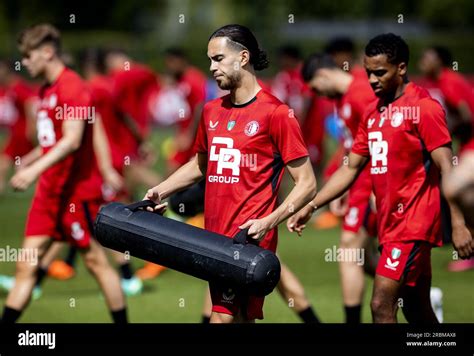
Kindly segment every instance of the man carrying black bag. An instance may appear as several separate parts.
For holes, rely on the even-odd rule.
[[[232,237],[241,229],[248,229],[248,233],[262,248],[275,251],[277,243],[277,225],[296,212],[313,198],[316,192],[316,182],[299,126],[292,110],[273,96],[263,91],[257,82],[255,71],[265,69],[268,65],[265,53],[259,47],[256,39],[250,30],[240,25],[227,25],[217,30],[211,35],[208,46],[208,55],[211,61],[210,70],[221,90],[230,90],[230,94],[207,103],[204,108],[195,143],[196,156],[159,185],[149,190],[144,198],[152,200],[158,204],[155,208],[146,208],[151,211],[162,211],[165,205],[160,202],[174,193],[192,185],[204,177],[206,178],[205,208],[205,228],[210,231]],[[263,319],[263,298],[243,295],[225,286],[210,284],[213,309],[210,323],[252,322],[256,319]],[[295,186],[283,203],[277,206],[277,194],[285,166],[294,180]]]

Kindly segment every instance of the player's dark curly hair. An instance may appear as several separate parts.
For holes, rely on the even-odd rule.
[[[338,37],[331,39],[326,45],[324,50],[326,54],[327,53],[332,55],[338,53],[342,52],[346,52],[353,53],[355,48],[354,43],[351,38],[347,37]]]
[[[239,49],[239,45],[250,51],[250,62],[255,70],[259,71],[268,67],[269,62],[265,51],[261,50],[257,41],[251,30],[244,26],[236,24],[229,24],[218,29],[210,36],[209,40],[218,37],[226,37],[230,40],[229,44]]]
[[[396,35],[392,33],[382,34],[375,37],[370,40],[365,49],[365,56],[371,57],[383,54],[387,55],[388,62],[394,64],[398,64],[402,62],[408,65],[409,59],[409,49],[407,44],[401,37]]]
[[[441,61],[443,65],[443,66],[447,67],[452,65],[452,55],[449,49],[445,47],[441,46],[434,46],[429,49],[433,50]]]
[[[305,60],[301,72],[302,76],[305,82],[309,82],[313,77],[315,73],[318,69],[327,68],[334,68],[338,67],[330,55],[326,54],[313,53]]]
[[[105,74],[106,70],[105,65],[105,50],[101,48],[95,47],[89,47],[81,51],[79,55],[79,60],[83,69],[86,65],[93,66],[100,74]]]

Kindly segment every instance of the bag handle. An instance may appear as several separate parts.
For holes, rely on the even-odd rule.
[[[154,201],[150,200],[141,200],[143,201],[139,201],[126,206],[126,208],[134,212],[143,208],[152,207],[152,208],[156,206],[157,205]]]
[[[247,243],[253,244],[257,246],[259,246],[259,241],[256,240],[252,238],[248,235],[249,228],[248,228],[240,230],[237,234],[234,235],[233,240],[234,244],[240,244],[244,245]]]

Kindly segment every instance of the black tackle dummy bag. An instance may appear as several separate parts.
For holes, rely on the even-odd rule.
[[[148,207],[157,206],[154,202],[145,200],[128,206],[118,203],[110,203],[101,209],[95,221],[95,237],[104,246],[120,252],[128,251],[132,256],[164,266],[198,278],[225,286],[249,295],[262,296],[268,295],[278,283],[280,276],[280,262],[273,252],[247,242],[253,240],[247,237],[247,230],[242,230],[232,239],[228,237],[173,220],[142,209]]]
[[[201,181],[184,190],[174,194],[169,198],[169,204],[172,211],[181,216],[186,217],[191,217],[203,212],[204,210],[205,188],[206,179],[202,179]]]

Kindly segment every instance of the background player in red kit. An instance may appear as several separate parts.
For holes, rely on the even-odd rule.
[[[255,72],[268,66],[265,53],[261,51],[255,38],[248,28],[238,25],[227,25],[217,30],[211,35],[208,46],[208,56],[211,61],[210,70],[221,89],[230,90],[230,94],[205,104],[196,140],[196,157],[179,169],[165,181],[147,192],[145,199],[151,199],[158,203],[163,199],[205,177],[206,181],[205,206],[205,229],[232,237],[241,229],[248,229],[249,235],[260,242],[261,247],[275,251],[277,243],[277,233],[276,226],[300,208],[315,195],[316,183],[296,118],[290,115],[289,107],[261,89],[256,80]],[[247,322],[263,318],[263,298],[245,297],[224,286],[210,285],[213,307],[210,323]],[[283,203],[277,208],[277,193],[285,165],[295,181],[295,186]],[[165,205],[159,204],[154,210],[160,210]]]
[[[409,322],[421,322],[438,323],[430,302],[431,268],[431,248],[441,245],[440,202],[440,174],[447,175],[452,169],[451,139],[446,124],[445,114],[440,104],[429,96],[427,91],[409,82],[407,76],[407,66],[409,58],[409,48],[402,38],[393,34],[384,34],[374,38],[366,45],[364,63],[371,86],[379,100],[368,107],[360,126],[347,165],[343,165],[331,178],[312,202],[288,221],[287,225],[290,231],[301,231],[305,222],[314,210],[343,194],[354,182],[367,163],[371,161],[370,169],[377,206],[378,232],[381,254],[375,277],[371,306],[374,322],[396,322],[399,297],[403,298],[403,312]],[[459,211],[451,205],[454,246],[462,258],[468,258],[472,251],[471,244],[472,238]]]
[[[434,93],[433,97],[439,100],[447,112],[448,126],[454,138],[459,139],[462,149],[467,143],[472,136],[474,121],[474,94],[471,86],[467,79],[460,73],[452,69],[453,65],[452,57],[450,52],[447,48],[436,46],[425,50],[419,62],[419,67],[421,71],[432,83]]]
[[[334,99],[337,109],[342,135],[340,149],[343,157],[338,157],[338,167],[342,164],[350,150],[360,122],[367,106],[376,99],[366,77],[354,75],[350,72],[342,70],[328,55],[314,54],[308,58],[303,67],[304,79],[317,94]],[[337,207],[330,210],[335,214],[344,217],[340,241],[340,249],[364,249],[370,241],[367,232],[363,226],[370,213],[370,198],[372,190],[372,184],[368,165],[358,177],[348,193],[347,197],[335,199],[331,204],[337,203]],[[364,292],[365,282],[364,267],[359,261],[340,261],[341,286],[347,323],[360,323],[361,308]]]
[[[291,45],[285,45],[278,49],[278,56],[279,72],[276,74],[271,83],[271,93],[281,101],[289,106],[294,112],[297,118],[302,119],[305,117],[311,100],[311,93],[304,81],[301,74],[302,62],[302,57],[299,48]]]
[[[61,45],[59,31],[49,24],[35,25],[23,31],[19,38],[19,48],[23,55],[22,62],[33,77],[42,76],[48,81],[41,89],[37,126],[39,146],[35,148],[36,160],[15,174],[10,181],[15,190],[25,190],[38,178],[38,182],[32,204],[28,215],[23,248],[37,250],[40,261],[54,239],[66,239],[81,249],[87,267],[97,280],[104,293],[105,299],[115,322],[126,322],[126,309],[118,275],[108,262],[103,248],[92,237],[92,222],[101,204],[99,183],[100,177],[97,170],[93,151],[92,126],[85,121],[92,118],[88,110],[91,106],[90,95],[85,84],[76,73],[66,67],[59,57]],[[7,297],[2,322],[15,322],[28,303],[37,278],[38,265],[20,259],[17,264],[15,285]]]
[[[147,141],[150,128],[150,118],[148,106],[150,95],[158,90],[158,82],[155,73],[148,67],[132,60],[124,51],[117,49],[109,49],[105,55],[105,67],[111,80],[114,103],[118,114],[124,125],[120,126],[121,147],[124,153],[125,162],[123,166],[128,190],[132,193],[137,184],[143,184],[147,186],[159,184],[160,176],[149,168],[152,159],[150,159],[151,153],[147,145]]]
[[[192,147],[194,140],[198,123],[206,97],[206,76],[197,68],[190,64],[186,55],[182,49],[178,48],[168,48],[165,53],[165,63],[167,72],[176,80],[176,84],[186,101],[189,107],[188,115],[178,122],[178,127],[177,134],[175,139],[176,151],[168,164],[169,173],[173,172],[182,165],[188,162],[193,156]]]
[[[453,59],[451,53],[447,48],[439,46],[435,46],[425,50],[419,62],[419,68],[429,81],[430,94],[442,104],[447,113],[448,126],[453,138],[458,140],[460,145],[460,149],[455,151],[455,155],[459,153],[463,162],[463,166],[469,163],[469,159],[464,158],[465,154],[474,149],[474,142],[472,139],[474,131],[474,93],[471,85],[465,77],[458,71],[453,70]],[[474,259],[468,260],[456,260],[448,263],[448,271],[462,271],[474,269]],[[453,187],[458,186],[462,182],[454,183]],[[459,178],[464,177],[464,174],[458,174]]]
[[[11,166],[15,163],[19,169],[22,161],[18,159],[32,150],[35,145],[35,119],[34,115],[35,97],[33,89],[19,76],[15,74],[13,69],[14,63],[6,60],[0,60],[0,123],[8,123],[13,120],[8,140],[0,154],[0,194],[2,194],[6,185],[6,177]]]
[[[174,145],[174,153],[167,163],[168,174],[170,174],[187,162],[194,156],[193,145],[199,120],[206,97],[206,77],[200,70],[190,64],[186,55],[182,49],[178,48],[168,48],[165,53],[165,64],[167,72],[171,75],[176,82],[177,87],[182,96],[186,101],[187,107],[180,108],[180,119],[177,123],[177,128],[176,135],[173,141]],[[148,262],[144,266],[135,273],[139,278],[145,280],[155,278],[167,268],[163,266]]]

